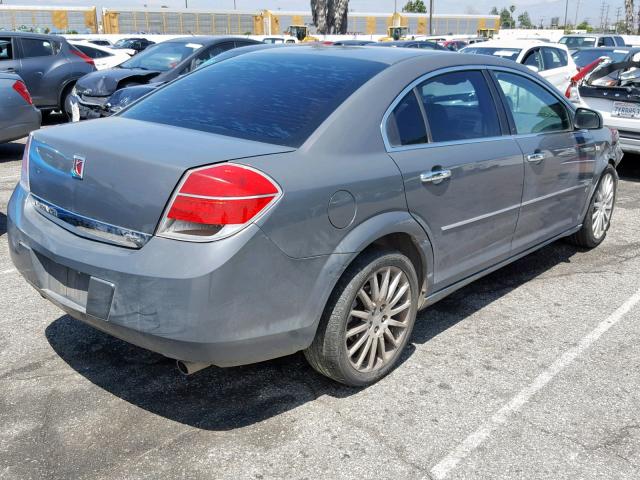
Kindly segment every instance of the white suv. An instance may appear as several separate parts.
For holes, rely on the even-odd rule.
[[[525,65],[537,72],[555,86],[564,94],[569,86],[571,78],[578,70],[566,46],[553,43],[548,43],[532,40],[505,40],[501,41],[489,41],[471,45],[461,50],[460,53],[493,55],[512,60]]]

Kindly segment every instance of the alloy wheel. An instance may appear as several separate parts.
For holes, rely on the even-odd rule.
[[[352,305],[346,327],[345,339],[348,359],[352,367],[360,372],[371,372],[379,369],[394,359],[410,325],[410,318],[412,293],[408,276],[398,267],[384,267],[373,273],[359,290]]]
[[[615,184],[613,176],[608,172],[601,180],[596,193],[592,213],[592,229],[594,237],[598,240],[602,238],[608,229],[610,222],[614,204]]]

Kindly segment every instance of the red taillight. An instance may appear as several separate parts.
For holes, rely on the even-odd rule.
[[[235,164],[225,164],[201,168],[188,172],[173,197],[158,230],[158,235],[191,240],[212,240],[228,236],[238,231],[264,211],[280,197],[281,193],[277,185],[262,173],[248,167]]]
[[[13,88],[28,104],[33,105],[33,102],[29,92],[26,86],[22,81],[18,80],[13,84]]]
[[[79,57],[84,61],[89,64],[93,66],[95,66],[94,60],[90,57],[80,50],[74,47],[70,47],[70,52]]]

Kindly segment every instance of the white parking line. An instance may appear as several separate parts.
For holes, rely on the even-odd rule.
[[[518,411],[540,390],[545,386],[559,373],[573,362],[608,330],[617,323],[636,305],[640,302],[640,290],[638,290],[614,312],[599,324],[574,347],[567,351],[535,379],[531,384],[524,388],[477,430],[471,434],[460,444],[431,469],[431,475],[438,480],[445,479],[450,472],[463,460],[478,448],[483,442],[487,440],[498,427],[505,424],[510,416]]]
[[[0,271],[0,274],[6,274],[13,273],[17,271],[15,268],[11,268],[6,270]]]
[[[0,181],[17,181],[20,179],[20,175],[14,175],[12,176],[8,176],[0,177]]]

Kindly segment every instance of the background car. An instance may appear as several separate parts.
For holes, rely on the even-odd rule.
[[[66,100],[78,79],[96,70],[93,59],[89,57],[71,45],[64,37],[18,32],[0,32],[0,71],[17,73],[25,83],[31,95],[34,105],[46,114],[53,110],[62,110]]]
[[[596,47],[592,48],[579,48],[572,51],[572,58],[577,66],[580,70],[599,58],[604,57],[608,57],[615,63],[630,60],[638,53],[640,53],[640,48],[626,47]]]
[[[618,35],[594,34],[573,34],[569,35],[566,35],[560,38],[559,43],[565,45],[570,50],[585,47],[612,47],[617,46],[622,47],[626,46],[624,39]]]
[[[620,148],[596,111],[575,108],[544,79],[519,64],[492,57],[477,58],[456,53],[397,48],[303,46],[262,49],[203,68],[168,84],[114,117],[35,132],[24,157],[23,175],[7,207],[8,247],[17,270],[44,296],[73,317],[120,338],[179,360],[180,369],[189,374],[209,364],[230,366],[256,362],[302,351],[316,371],[354,387],[378,381],[400,363],[419,309],[557,239],[568,237],[583,248],[594,248],[606,238],[615,199]]]
[[[15,74],[0,72],[0,144],[24,137],[40,127],[41,119],[41,114],[34,106],[30,95],[26,86],[19,76]]]
[[[463,53],[472,54],[491,55],[511,60],[524,65],[537,72],[564,93],[569,86],[572,76],[576,74],[578,70],[565,45],[524,40],[504,41],[494,40],[468,46],[459,51]]]
[[[640,57],[639,53],[634,53],[631,59],[626,59],[620,62],[613,62],[609,59],[600,59],[600,62],[588,66],[583,69],[580,81],[567,92],[567,96],[578,106],[585,107],[598,111],[603,118],[604,124],[615,131],[619,139],[622,151],[632,153],[640,154]]]
[[[124,50],[101,46],[87,41],[75,41],[71,40],[70,43],[75,47],[93,60],[97,70],[102,70],[115,67],[119,65],[125,61],[130,59],[131,55]]]
[[[116,113],[128,106],[138,99],[164,85],[169,81],[164,82],[153,81],[144,85],[137,85],[120,89],[115,92],[108,100],[104,107],[104,111],[103,116],[108,116]],[[197,68],[205,68],[209,65],[221,62],[237,56],[256,51],[273,48],[291,47],[293,44],[275,43],[258,43],[256,44],[232,49],[221,53],[211,58]]]
[[[333,45],[336,46],[363,46],[373,44],[377,42],[370,40],[364,40],[350,39],[348,40],[339,40],[334,42]]]
[[[402,41],[394,41],[376,42],[366,45],[372,47],[413,48],[433,50],[441,50],[445,51],[449,49],[444,47],[433,41],[415,40],[404,40]]]
[[[457,51],[467,46],[468,42],[461,40],[445,40],[437,43],[440,44],[440,45],[452,51]]]
[[[165,83],[193,70],[211,58],[225,51],[241,46],[260,44],[262,43],[248,38],[232,37],[197,36],[172,39],[155,45],[124,62],[116,68],[100,71],[83,77],[77,84],[67,102],[66,109],[73,121],[90,118],[96,118],[109,115],[108,108],[105,107],[110,97],[121,88],[145,84],[150,82]]]
[[[139,37],[141,38],[124,38],[119,40],[114,43],[113,48],[117,49],[121,49],[132,50],[137,53],[141,52],[150,46],[155,44],[155,42],[148,39]]]

